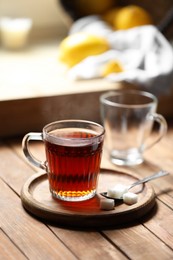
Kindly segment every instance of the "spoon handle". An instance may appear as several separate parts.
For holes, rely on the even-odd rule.
[[[145,183],[151,180],[164,176],[170,174],[167,172],[162,170],[150,176],[144,178],[140,180],[139,180],[131,185],[129,186],[129,190],[130,189],[135,186],[140,184]]]

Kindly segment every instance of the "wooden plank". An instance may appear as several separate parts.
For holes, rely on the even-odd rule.
[[[0,258],[4,260],[17,260],[15,259],[22,260],[27,259],[27,257],[16,247],[14,242],[12,242],[6,234],[0,228]]]
[[[116,244],[122,251],[126,252],[128,257],[131,259],[150,259],[154,260],[163,259],[171,259],[173,255],[172,250],[163,242],[148,230],[144,227],[141,225],[135,225],[132,227],[125,227],[121,229],[117,230],[106,231],[104,232],[105,236]],[[155,218],[153,218],[153,222],[155,222]],[[157,230],[155,230],[155,231],[157,235]]]
[[[69,250],[64,243],[59,240],[44,224],[33,218],[29,214],[25,212],[21,204],[20,199],[1,179],[0,182],[1,198],[0,205],[1,209],[0,214],[1,229],[7,234],[11,241],[14,241],[15,245],[30,259],[76,259],[76,258]]]
[[[156,234],[157,234],[157,236],[165,245],[170,246],[168,247],[172,249],[172,258],[173,256],[173,230],[171,229],[173,221],[173,214],[172,209],[171,209],[163,203],[158,201],[157,206],[156,213],[153,218],[149,219],[145,222],[144,221],[144,226],[148,228],[150,231]],[[163,249],[163,245],[161,248]]]
[[[20,194],[21,188],[24,183],[34,172],[33,168],[23,160],[20,159],[10,148],[5,146],[6,145],[1,144],[0,149],[0,158],[1,156],[0,164],[1,172],[0,170],[0,175],[1,179],[11,187],[16,193]]]
[[[117,247],[111,243],[103,236],[102,236],[96,232],[90,231],[76,231],[64,229],[60,229],[52,226],[51,228],[55,233],[62,241],[66,241],[67,246],[81,259],[85,260],[92,259],[121,259],[119,260],[127,259],[125,251],[124,253],[119,251]]]

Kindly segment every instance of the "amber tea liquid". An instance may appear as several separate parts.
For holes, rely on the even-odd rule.
[[[48,174],[50,189],[53,195],[58,198],[71,201],[84,200],[90,198],[94,196],[96,192],[97,183],[100,166],[101,157],[103,141],[103,136],[95,137],[98,135],[92,130],[81,129],[71,128],[64,129],[56,129],[49,133],[49,139],[45,141],[46,154],[48,165]],[[56,143],[52,140],[56,138]]]

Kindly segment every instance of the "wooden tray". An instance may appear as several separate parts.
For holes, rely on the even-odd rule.
[[[121,201],[117,201],[114,210],[107,211],[101,210],[99,202],[102,197],[99,193],[108,190],[106,189],[117,183],[130,184],[139,179],[134,175],[107,169],[101,169],[98,186],[98,194],[93,198],[89,200],[81,202],[69,202],[61,201],[52,197],[49,190],[47,175],[46,173],[40,173],[32,176],[24,185],[21,192],[21,198],[24,208],[34,216],[46,221],[55,223],[60,226],[80,228],[102,228],[115,227],[118,225],[127,223],[137,219],[143,216],[151,210],[155,203],[155,195],[152,187],[148,184],[139,185],[133,188],[133,192],[138,192],[138,202],[130,206],[125,204]]]

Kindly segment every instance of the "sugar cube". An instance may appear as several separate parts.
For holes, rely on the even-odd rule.
[[[110,210],[114,209],[114,200],[112,199],[108,199],[104,198],[100,200],[100,208],[103,210]]]
[[[134,193],[130,192],[126,192],[128,193],[124,193],[123,198],[124,203],[125,203],[129,205],[131,205],[137,203],[138,197],[138,195]]]
[[[107,192],[107,196],[110,197],[117,199],[121,199],[124,193],[126,193],[128,191],[128,187],[124,185],[120,184],[117,184],[117,185],[113,187],[108,189]]]

